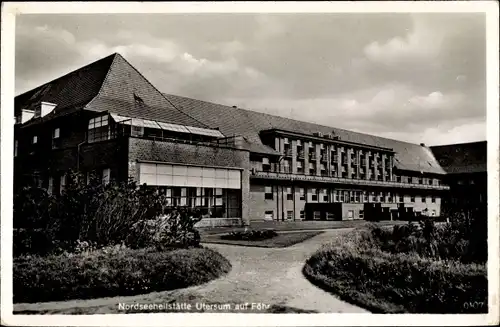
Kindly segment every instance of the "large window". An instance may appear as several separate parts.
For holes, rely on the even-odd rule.
[[[109,126],[108,115],[102,116],[90,119],[88,127],[88,142],[95,142],[110,139],[110,130]]]
[[[240,190],[216,188],[188,187],[166,187],[160,186],[157,190],[166,197],[167,206],[176,207],[184,207],[200,211],[203,218],[236,218],[241,217],[241,201]]]

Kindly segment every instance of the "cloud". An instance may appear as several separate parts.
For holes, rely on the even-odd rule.
[[[435,142],[466,131],[466,123],[485,126],[486,106],[485,20],[482,14],[421,13],[417,14],[334,14],[279,14],[135,15],[22,15],[17,19],[16,36],[16,90],[26,90],[114,52],[119,52],[163,92],[175,94],[267,112],[304,120],[381,135],[394,135],[401,139],[413,140],[436,137]],[[478,136],[477,132],[471,132],[470,137]]]

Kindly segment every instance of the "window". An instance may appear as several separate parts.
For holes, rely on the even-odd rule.
[[[287,200],[293,200],[293,195],[291,186],[290,188],[289,186],[286,190],[286,194],[287,194],[286,196]]]
[[[354,211],[353,210],[349,210],[348,213],[348,217],[349,219],[353,219],[354,215]]]
[[[411,201],[413,204],[415,201],[415,196],[411,196],[410,202]]]
[[[48,184],[48,186],[47,191],[49,195],[52,195],[54,190],[54,188],[53,177],[49,177]]]
[[[38,140],[37,135],[34,135],[32,139],[32,144],[37,144]]]
[[[301,210],[303,211],[300,211],[300,217],[301,219],[305,219],[305,211]]]
[[[436,202],[436,200],[435,196],[432,196],[431,198],[431,202],[434,203]]]
[[[369,200],[367,192],[363,192],[364,203],[365,202],[369,202]]]
[[[273,198],[273,187],[271,186],[266,186],[265,189],[265,199],[268,200],[272,200]]]
[[[359,202],[361,201],[360,197],[360,193],[359,191],[355,191],[355,202]]]
[[[102,179],[102,183],[104,184],[108,184],[110,181],[110,170],[109,168],[105,168],[104,170],[103,168]]]
[[[299,191],[299,195],[300,193],[299,198],[301,200],[305,200],[305,190],[304,188],[300,188]]]
[[[270,171],[271,166],[270,165],[269,158],[262,158],[262,165],[263,171]]]
[[[320,220],[321,218],[321,212],[319,211],[314,211],[313,214],[313,219],[316,220]]]
[[[53,130],[52,137],[52,149],[56,149],[60,147],[60,128],[56,128]]]
[[[312,200],[313,201],[317,201],[318,199],[318,195],[317,190],[313,188],[312,190],[311,188]]]
[[[403,196],[399,196],[399,202],[402,203],[404,202],[404,197]]]
[[[365,211],[361,210],[359,212],[359,217],[360,219],[364,219],[364,212]]]
[[[267,220],[273,220],[273,211],[265,211],[265,215],[264,219]]]
[[[61,194],[65,189],[66,183],[66,175],[64,174],[60,176],[60,190]]]
[[[140,137],[144,136],[144,127],[142,126],[132,126],[131,131],[131,135],[134,136]]]
[[[17,157],[18,153],[18,140],[15,140],[14,143],[14,157]]]
[[[293,211],[287,211],[287,220],[293,220]]]
[[[425,196],[421,196],[421,202],[424,203],[425,203]]]
[[[106,140],[110,139],[110,132],[108,122],[108,115],[104,115],[99,117],[93,118],[89,120],[88,131],[88,142],[94,142],[99,141]],[[133,131],[133,126],[132,129]]]

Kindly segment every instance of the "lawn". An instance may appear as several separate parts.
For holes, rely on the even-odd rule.
[[[301,232],[296,232],[278,233],[275,237],[267,239],[254,241],[244,240],[226,240],[221,238],[222,235],[206,235],[202,236],[202,243],[212,243],[233,245],[246,246],[258,247],[271,248],[282,248],[290,246],[304,241],[322,233],[322,231],[305,231]]]
[[[378,226],[390,226],[400,224],[405,224],[408,222],[402,221],[382,221],[373,223],[363,220],[351,220],[349,221],[286,221],[282,222],[278,221],[252,221],[249,227],[226,227],[204,228],[199,228],[200,234],[203,235],[212,235],[235,231],[242,231],[246,228],[259,229],[272,229],[276,231],[294,231],[309,230],[307,231],[316,230],[334,229],[353,228],[358,228],[374,224]]]

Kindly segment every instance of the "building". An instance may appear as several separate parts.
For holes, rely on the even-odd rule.
[[[487,205],[487,141],[476,142],[436,146],[430,147],[441,166],[446,172],[445,179],[445,183],[450,186],[450,190],[443,199],[443,208],[448,209],[455,208],[459,206],[485,209]]]
[[[15,164],[14,181],[16,187],[31,184],[46,188],[53,193],[62,192],[66,183],[66,174],[69,169],[80,171],[88,175],[97,174],[105,182],[111,179],[122,180],[132,177],[140,183],[159,188],[169,196],[173,206],[197,207],[205,213],[200,226],[249,224],[252,220],[403,219],[419,214],[439,216],[441,200],[449,187],[444,184],[446,174],[428,147],[349,131],[162,93],[120,55],[113,54],[16,97],[15,102]]]

